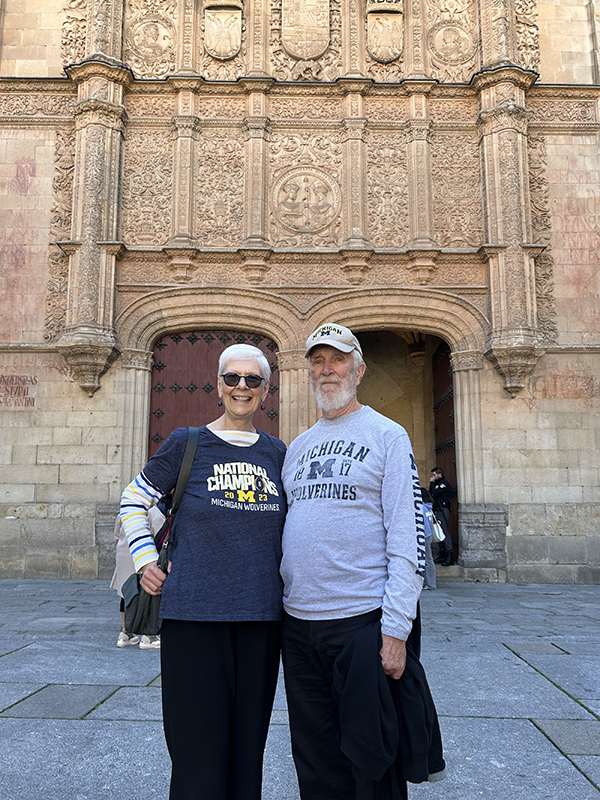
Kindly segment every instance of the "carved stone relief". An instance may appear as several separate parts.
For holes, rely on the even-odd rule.
[[[530,134],[528,142],[529,154],[529,177],[532,217],[533,242],[546,245],[546,249],[535,259],[536,298],[538,325],[546,343],[555,343],[558,337],[557,316],[554,295],[554,264],[551,246],[551,218],[549,200],[549,185],[546,176],[547,161],[546,138],[542,135]]]
[[[301,120],[332,119],[342,115],[339,99],[327,99],[314,97],[306,98],[289,98],[277,97],[271,99],[270,116],[275,119],[297,119]]]
[[[272,241],[276,247],[306,247],[325,248],[338,246],[341,223],[339,214],[341,207],[341,159],[342,149],[339,135],[333,132],[327,135],[309,133],[287,134],[274,134],[271,145],[270,162],[272,181],[270,195],[271,208],[269,221]]]
[[[515,0],[516,30],[516,47],[517,63],[528,69],[539,70],[540,59],[539,38],[539,31],[537,23],[537,0]]]
[[[71,229],[75,143],[75,131],[73,127],[57,128],[55,144],[53,189],[54,201],[51,212],[50,235],[51,243],[70,239]],[[50,277],[47,286],[45,328],[45,341],[50,342],[57,340],[64,328],[66,319],[69,259],[67,254],[52,243],[50,248],[49,261]]]
[[[367,155],[367,198],[369,227],[368,236],[373,246],[380,248],[401,248],[405,246],[409,237],[407,160],[406,137],[404,133],[381,133],[372,131],[368,134]]]
[[[477,67],[477,5],[475,0],[427,0],[427,21],[428,25],[427,42],[431,65],[431,76],[441,81],[467,82]]]
[[[271,8],[271,24],[270,45],[273,76],[282,80],[333,80],[341,74],[341,0],[273,0]]]
[[[457,121],[472,121],[476,119],[479,111],[478,105],[476,100],[458,99],[440,99],[434,98],[429,100],[427,108],[428,114],[434,121],[442,123]]]
[[[596,122],[595,104],[593,102],[557,101],[540,101],[536,99],[528,103],[534,112],[534,122],[540,121],[549,122]]]
[[[171,130],[162,130],[136,129],[129,127],[125,142],[125,155],[123,177],[122,208],[122,239],[127,244],[160,246],[166,242],[170,233],[172,192],[173,188],[173,144]]]
[[[66,0],[63,7],[65,17],[62,25],[61,36],[61,60],[64,65],[80,62],[85,56],[87,25],[87,0]]]
[[[432,138],[432,169],[435,239],[444,247],[455,248],[475,248],[483,243],[483,225],[481,211],[480,177],[478,139],[476,132],[470,133],[466,132],[450,134],[435,132]]]
[[[364,114],[367,119],[379,121],[390,121],[401,122],[405,120],[407,116],[407,104],[404,98],[374,97],[365,97],[363,101]]]
[[[72,118],[75,108],[76,98],[70,95],[26,94],[12,94],[0,95],[0,116],[58,116]]]
[[[142,95],[136,95],[128,94],[126,101],[126,106],[129,117],[170,118],[175,114],[175,97],[167,95],[156,95],[152,96]]]
[[[370,0],[367,5],[365,18],[367,51],[366,53],[367,75],[381,82],[389,81],[394,82],[400,81],[403,77],[403,68],[402,57],[404,42],[404,29],[403,6],[402,1],[394,0],[383,3]]]
[[[176,61],[177,32],[174,22],[178,17],[177,0],[128,0],[126,12],[126,28],[124,59],[133,71],[137,78],[161,78],[175,71]]]
[[[219,80],[234,80],[246,73],[245,58],[246,53],[245,42],[245,22],[241,3],[236,0],[228,2],[222,2],[216,1],[205,4],[201,19],[202,50],[200,56],[200,72],[206,79]]]
[[[194,232],[201,247],[233,247],[241,245],[243,234],[244,187],[245,182],[244,161],[244,144],[241,130],[217,130],[205,129],[197,144],[196,193],[196,227]]]

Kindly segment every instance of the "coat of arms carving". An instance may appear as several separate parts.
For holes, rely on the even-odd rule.
[[[401,55],[403,48],[403,14],[395,11],[370,11],[367,15],[367,49],[372,58],[383,63],[390,63]]]
[[[329,46],[330,38],[329,0],[282,0],[282,43],[288,54],[297,59],[305,60],[318,58],[324,54]]]
[[[233,58],[240,51],[242,35],[242,11],[238,7],[220,5],[205,8],[205,25],[204,46],[209,55],[218,59],[225,60]]]

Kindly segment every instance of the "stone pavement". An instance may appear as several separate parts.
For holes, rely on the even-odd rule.
[[[442,583],[437,592],[425,592],[421,603],[424,623],[423,659],[439,713],[449,774],[443,783],[409,787],[410,800],[477,800],[600,800],[600,586],[581,586]],[[0,633],[0,800],[167,800],[169,763],[161,731],[159,653],[115,646],[119,623],[117,595],[102,581],[4,580],[0,582],[0,605],[4,613]],[[299,800],[290,751],[284,692],[279,686],[266,754],[264,800]]]

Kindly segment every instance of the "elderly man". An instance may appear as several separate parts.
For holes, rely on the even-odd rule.
[[[366,370],[359,342],[348,328],[335,324],[323,324],[307,340],[306,351],[313,390],[323,417],[291,443],[284,463],[283,480],[289,506],[283,536],[283,557],[281,569],[284,585],[283,657],[294,758],[303,800],[354,800],[361,796],[350,760],[340,750],[339,709],[332,698],[335,662],[348,640],[361,629],[381,619],[381,664],[388,677],[399,680],[405,668],[407,643],[423,582],[425,554],[419,479],[408,435],[401,426],[358,401],[357,388]]]

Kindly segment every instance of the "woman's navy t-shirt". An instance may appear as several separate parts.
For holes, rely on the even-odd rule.
[[[282,583],[279,571],[281,556],[281,537],[286,509],[286,502],[280,477],[286,446],[277,438],[259,431],[259,440],[247,448],[229,444],[202,425],[197,449],[190,475],[173,527],[172,568],[163,585],[160,618],[194,621],[272,621],[281,619]],[[147,479],[164,494],[175,487],[188,436],[188,428],[180,428],[173,432],[150,460],[143,471]]]

